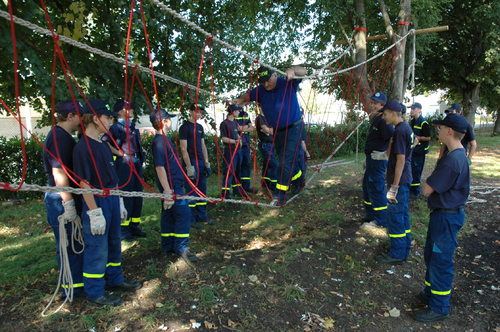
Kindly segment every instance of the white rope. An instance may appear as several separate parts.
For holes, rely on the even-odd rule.
[[[326,166],[330,164],[330,160],[337,152],[349,139],[358,129],[363,123],[365,121],[361,121],[354,129],[330,155],[323,163],[316,165],[314,165],[314,168],[316,168],[316,172],[307,180],[304,186],[304,188],[308,186],[309,184],[321,171],[323,169],[331,166]],[[299,193],[287,200],[285,204],[285,206],[301,194]],[[339,164],[340,165],[348,164],[353,162],[355,161],[350,161],[352,162],[347,162]]]
[[[151,193],[132,191],[113,190],[105,191],[101,189],[88,189],[57,186],[44,186],[33,184],[29,184],[23,183],[19,190],[24,191],[51,192],[53,193],[68,192],[79,194],[115,195],[125,197],[160,198],[166,200],[172,200],[175,196],[175,200],[182,199],[192,200],[213,201],[217,203],[225,202],[232,203],[275,208],[275,206],[267,203],[262,203],[254,201],[230,199],[226,198],[225,199],[208,197],[203,197],[184,195],[174,195],[159,193]],[[17,189],[20,184],[13,184],[2,182],[0,182],[0,186],[4,189]]]
[[[230,44],[216,37],[211,33],[205,30],[199,26],[197,24],[186,19],[180,14],[163,3],[158,0],[148,0],[155,4],[159,7],[195,30],[210,38],[216,42],[233,51],[253,61],[257,61],[261,65],[262,65],[283,75],[286,75],[286,73],[277,68],[276,68],[269,64],[262,62],[258,59]]]
[[[67,286],[62,289],[65,295],[63,303],[53,312],[49,314],[50,315],[54,314],[60,311],[65,304],[73,301],[74,291],[73,282],[70,263],[69,264],[68,247],[68,241],[65,224],[66,225],[64,218],[60,216],[58,217],[59,243],[59,253],[60,267],[57,286],[49,302],[43,310],[41,316],[45,317],[48,316],[46,313],[57,296],[62,285]],[[81,222],[79,216],[77,218],[81,229]],[[72,250],[76,253],[80,253],[84,251],[76,252],[73,247]],[[73,221],[77,223],[77,220]]]
[[[259,58],[254,57],[247,53],[242,51],[236,47],[216,37],[212,33],[208,32],[199,26],[197,24],[186,19],[177,12],[158,0],[148,0],[169,13],[173,16],[192,28],[196,30],[227,48],[232,50],[251,60],[259,62],[262,65],[283,75],[286,75],[286,73],[271,65],[260,61]],[[369,59],[359,64],[333,73],[321,74],[323,75],[300,76],[294,77],[297,79],[313,79],[323,77],[335,76],[354,69],[367,63],[381,56],[398,44],[403,40],[408,37],[409,34],[414,33],[414,28],[405,35],[391,45],[390,46]],[[345,52],[350,49],[348,47]]]
[[[125,66],[126,62],[125,60],[114,55],[74,40],[65,36],[54,33],[55,36],[61,41],[86,51],[116,62]],[[46,36],[53,37],[52,32],[35,24],[17,17],[13,15],[13,19],[16,24],[20,25]],[[202,93],[208,95],[212,95],[211,92],[203,89],[199,89],[195,86],[182,81],[162,73],[155,71],[155,76],[184,87],[186,86],[193,90],[197,90]],[[131,68],[137,67],[138,70],[152,75],[153,71],[151,69],[132,62],[128,62],[128,66]],[[0,10],[0,16],[10,21],[10,15],[7,11]],[[227,100],[227,98],[216,96],[219,100]]]
[[[395,42],[385,49],[366,60],[360,63],[350,67],[332,73],[328,73],[320,75],[300,76],[294,78],[298,79],[310,79],[324,77],[330,77],[334,76],[350,71],[368,63],[379,57],[383,55],[394,47],[405,39],[416,30],[412,29],[409,31],[403,36]]]
[[[353,45],[349,45],[349,47],[345,49],[343,53],[331,61],[326,64],[312,75],[316,76],[315,77],[320,74],[319,73],[324,71],[324,70],[330,66],[335,63],[343,57],[351,50],[352,46]]]

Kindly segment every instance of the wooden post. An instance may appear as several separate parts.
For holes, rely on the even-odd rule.
[[[419,35],[420,34],[425,34],[430,33],[447,31],[449,30],[449,26],[440,26],[438,27],[419,29],[415,30],[415,34]],[[385,34],[379,34],[381,35],[376,35],[367,37],[366,39],[367,43],[369,41],[376,40],[385,39],[389,38],[389,35]],[[349,42],[346,40],[341,40],[333,43],[335,45],[345,44]]]

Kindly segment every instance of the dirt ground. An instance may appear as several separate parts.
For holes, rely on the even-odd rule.
[[[500,331],[498,291],[499,287],[499,195],[498,184],[472,183],[478,190],[472,193],[473,201],[466,206],[469,228],[460,238],[455,262],[456,270],[451,302],[452,308],[450,319],[430,324],[417,323],[411,316],[414,311],[422,308],[414,297],[422,289],[425,270],[422,245],[415,244],[410,260],[401,266],[380,266],[373,258],[386,250],[387,240],[365,236],[359,228],[362,205],[332,205],[330,213],[343,216],[333,228],[331,216],[309,220],[306,214],[298,222],[304,224],[297,233],[291,225],[286,237],[272,243],[264,241],[260,243],[246,235],[251,226],[223,227],[207,232],[199,231],[195,239],[205,247],[201,262],[193,269],[171,257],[163,257],[159,251],[147,254],[143,251],[124,256],[125,273],[129,275],[141,270],[141,278],[146,281],[143,288],[134,295],[125,296],[126,304],[122,309],[95,309],[82,300],[75,302],[67,313],[46,320],[36,317],[39,312],[28,312],[20,305],[29,295],[31,286],[49,294],[50,286],[29,285],[15,297],[3,297],[0,306],[0,331],[260,331],[415,331],[426,330],[461,331]],[[344,177],[339,185],[326,188],[317,200],[350,197],[352,201],[361,202],[359,177]],[[216,207],[218,214],[226,214],[241,207],[233,205]],[[296,202],[305,206],[313,198],[306,193],[304,199]],[[393,307],[400,311],[400,317],[390,317],[388,313]],[[477,185],[496,185],[496,190],[481,188]],[[166,272],[156,265],[170,266]],[[411,209],[416,209],[419,204],[411,203]],[[86,316],[93,318],[83,325]],[[322,233],[322,229],[335,230]]]

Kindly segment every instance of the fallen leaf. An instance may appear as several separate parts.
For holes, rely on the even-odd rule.
[[[324,324],[325,328],[329,329],[334,327],[334,325],[335,321],[331,318],[330,317],[326,317],[324,320]]]
[[[206,321],[204,321],[204,324],[205,328],[210,329],[217,329],[217,326],[214,324],[210,322]]]
[[[256,275],[251,275],[248,277],[250,281],[255,282],[259,279],[258,278]]]

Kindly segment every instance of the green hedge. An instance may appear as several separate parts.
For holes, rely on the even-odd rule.
[[[313,158],[320,161],[325,159],[342,141],[352,130],[357,125],[353,122],[335,126],[321,125],[307,125],[307,147]],[[23,160],[20,137],[10,138],[0,137],[0,182],[17,183],[21,180]],[[43,167],[43,150],[33,138],[26,139],[27,169],[25,183],[46,185],[46,177]],[[152,135],[142,135],[143,147],[146,152],[146,157],[144,171],[144,178],[147,183],[154,185],[156,180],[151,151]],[[208,134],[205,139],[210,161],[214,170],[217,166],[217,144],[222,151],[222,143],[218,137]],[[0,200],[24,198],[25,199],[41,198],[44,194],[36,192],[13,192],[5,190],[0,190]],[[354,134],[342,147],[337,153],[337,156],[343,156],[356,152],[356,135]],[[359,129],[359,152],[363,151],[369,122],[364,122]],[[179,152],[178,132],[171,132],[167,135],[172,139]],[[257,153],[258,165],[261,165],[261,155]],[[44,141],[44,137],[39,137],[40,141]]]
[[[19,183],[22,177],[23,161],[23,155],[21,145],[21,139],[17,137],[8,139],[0,136],[0,182]],[[43,165],[42,148],[33,138],[25,139],[27,171],[26,172],[25,183],[46,185],[46,178]],[[44,194],[37,192],[14,192],[2,189],[0,192],[0,200],[10,199],[31,198],[40,198]],[[40,137],[39,140],[44,141],[44,137]]]

